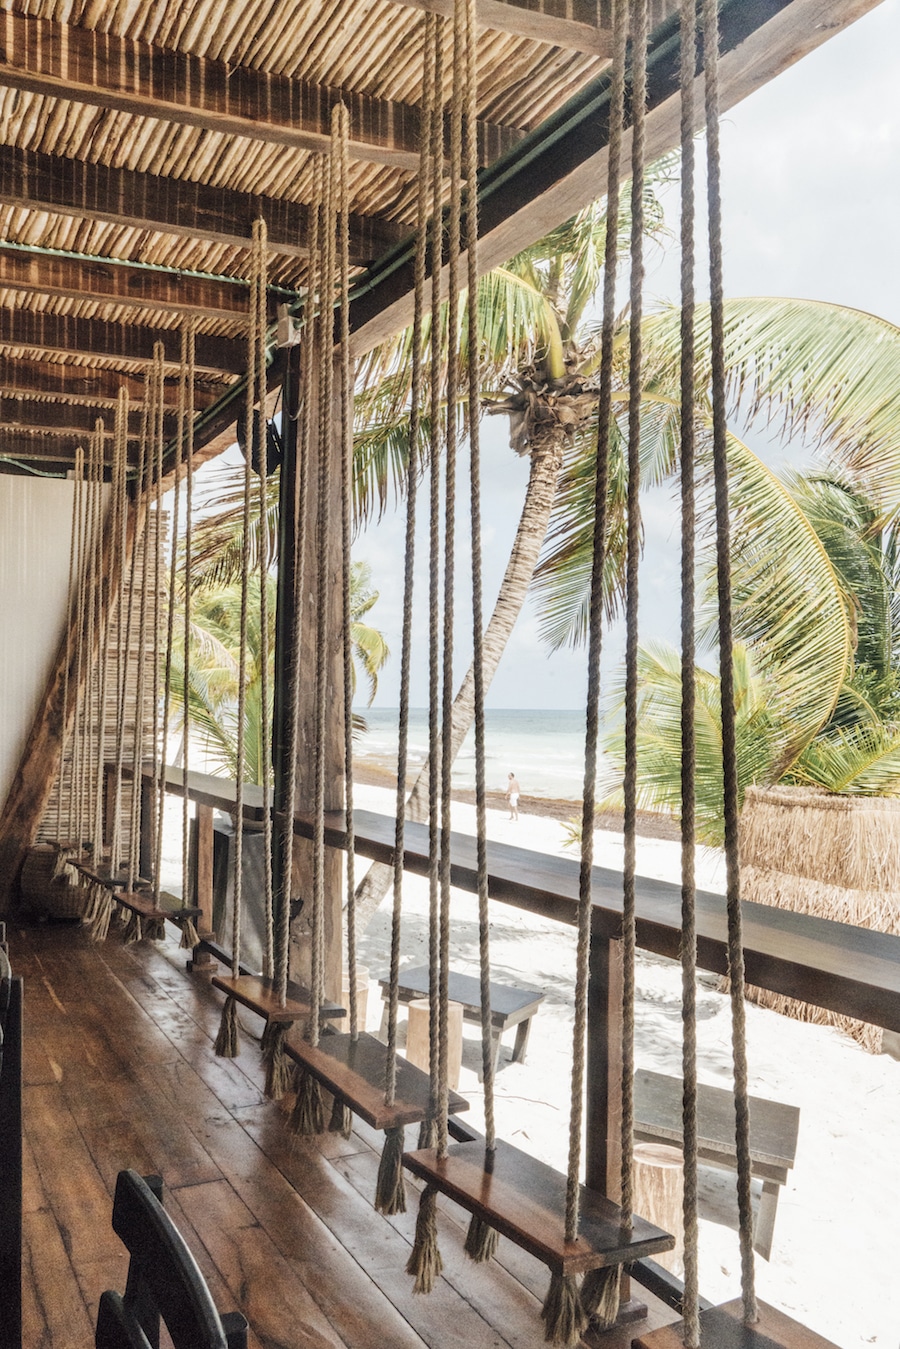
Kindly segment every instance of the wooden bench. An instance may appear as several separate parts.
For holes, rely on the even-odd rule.
[[[512,1054],[512,1062],[524,1062],[531,1021],[545,995],[538,990],[516,988],[507,985],[490,983],[490,995],[493,1063],[495,1074],[498,1067],[501,1036],[508,1029],[516,1025],[517,1032]],[[449,971],[449,1000],[462,1004],[464,1020],[481,1024],[481,1001],[479,978]],[[400,971],[399,1000],[403,1005],[429,994],[429,970],[426,965]],[[380,1034],[382,1039],[386,1038],[388,1026],[389,979],[380,979],[379,984],[384,1004]]]
[[[750,1150],[752,1174],[762,1180],[762,1193],[754,1229],[754,1248],[766,1259],[770,1258],[779,1193],[795,1160],[800,1114],[798,1107],[750,1096]],[[635,1141],[683,1145],[681,1079],[644,1069],[637,1069],[634,1080]],[[736,1169],[733,1096],[729,1090],[700,1084],[698,1088],[698,1155],[701,1162],[727,1169]]]

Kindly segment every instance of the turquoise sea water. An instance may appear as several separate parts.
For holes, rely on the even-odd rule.
[[[584,711],[536,710],[489,710],[486,714],[486,783],[489,790],[504,789],[509,771],[516,773],[524,795],[580,800],[583,786]],[[396,709],[367,709],[362,712],[369,729],[356,746],[357,760],[395,769],[398,740],[398,713]],[[427,756],[428,722],[426,709],[415,709],[410,712],[409,768],[419,767]],[[474,736],[470,731],[453,767],[453,785],[460,788],[474,787]]]

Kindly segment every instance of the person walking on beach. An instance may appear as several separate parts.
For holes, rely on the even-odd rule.
[[[518,821],[518,804],[520,793],[520,787],[514,772],[508,773],[508,783],[505,794],[509,802],[510,814],[509,819]]]

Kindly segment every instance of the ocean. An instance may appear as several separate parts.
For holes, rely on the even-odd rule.
[[[485,713],[486,786],[490,790],[505,790],[508,772],[515,772],[524,796],[580,800],[583,792],[584,711],[556,710],[490,710]],[[398,709],[362,709],[368,730],[356,744],[355,756],[359,762],[396,770],[398,739]],[[426,760],[428,745],[428,716],[426,708],[410,710],[409,769],[414,770]],[[453,787],[474,788],[474,733],[471,729],[453,766]]]

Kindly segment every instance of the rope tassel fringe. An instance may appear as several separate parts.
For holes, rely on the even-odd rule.
[[[262,1055],[266,1070],[264,1093],[269,1100],[280,1100],[289,1089],[291,1082],[290,1064],[285,1051],[285,1039],[288,1023],[268,1021],[262,1039]]]
[[[582,1306],[586,1314],[591,1320],[592,1328],[598,1331],[606,1331],[614,1325],[618,1316],[620,1300],[621,1266],[616,1265],[598,1268],[588,1271],[582,1282],[580,1298]]]
[[[561,1349],[573,1349],[588,1325],[589,1319],[582,1305],[576,1281],[574,1276],[553,1272],[549,1288],[541,1313],[545,1326],[545,1341]]]
[[[236,1000],[231,996],[227,996],[223,1009],[219,1029],[215,1044],[214,1051],[217,1056],[231,1058],[238,1057],[240,1050],[238,1028],[237,1005]]]
[[[352,1132],[352,1111],[339,1096],[334,1096],[328,1130],[330,1132],[339,1134],[348,1140]]]
[[[289,1129],[295,1134],[306,1136],[316,1136],[322,1134],[325,1129],[323,1098],[319,1081],[307,1071],[298,1069],[295,1080],[296,1098],[289,1122]]]
[[[405,1141],[405,1130],[403,1126],[385,1130],[385,1139],[380,1161],[376,1188],[375,1203],[376,1210],[388,1216],[406,1212],[406,1198],[402,1170],[402,1157]]]
[[[438,1246],[437,1231],[437,1189],[429,1183],[422,1192],[417,1219],[414,1244],[406,1268],[407,1272],[415,1277],[414,1293],[430,1293],[442,1271],[443,1263]]]
[[[465,1254],[475,1263],[481,1263],[489,1261],[495,1254],[499,1235],[495,1229],[474,1213],[471,1218],[464,1245]]]

